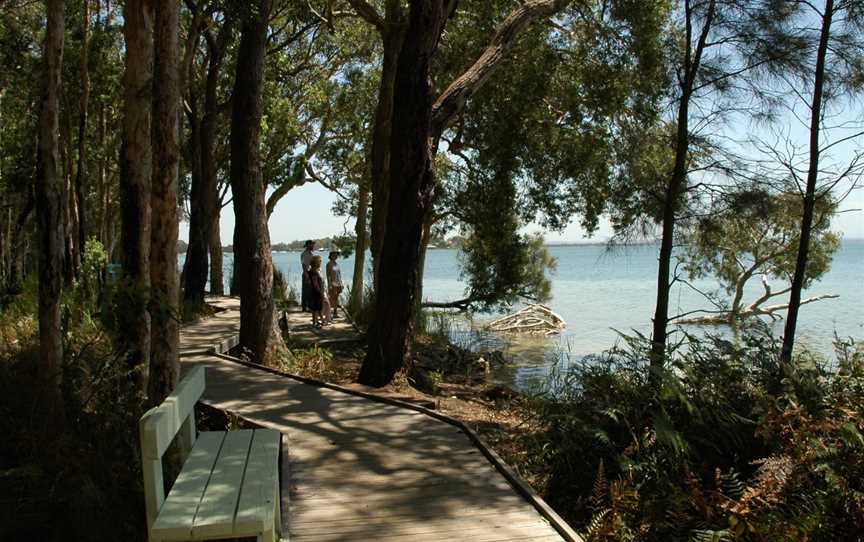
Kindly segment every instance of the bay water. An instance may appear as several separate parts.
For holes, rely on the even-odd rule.
[[[469,346],[502,349],[512,363],[495,374],[498,380],[524,389],[532,387],[543,380],[551,368],[561,363],[606,350],[620,340],[619,333],[631,334],[636,331],[649,336],[655,301],[658,245],[648,244],[610,249],[603,245],[583,245],[549,246],[550,251],[557,261],[557,269],[550,275],[553,296],[548,305],[565,319],[568,327],[561,336],[546,338],[507,335],[503,337],[482,331],[483,324],[496,315],[475,315],[472,320],[455,320],[450,331],[456,341]],[[803,298],[824,294],[840,296],[801,306],[796,338],[799,345],[832,357],[834,335],[864,340],[864,240],[843,240],[828,273],[803,294]],[[466,296],[466,284],[460,275],[457,249],[430,249],[427,254],[424,281],[424,299],[436,301],[452,301]],[[670,316],[700,309],[712,309],[712,304],[692,288],[676,282],[670,296]],[[299,252],[275,252],[273,256],[274,265],[299,292],[300,275]],[[719,290],[718,281],[709,278],[692,281],[693,286],[704,293]],[[339,261],[344,282],[350,286],[354,260],[350,257]],[[761,294],[762,287],[758,280],[752,280],[746,291],[744,300],[747,304]],[[687,329],[703,334],[706,330],[727,333],[721,328],[688,325]],[[227,280],[231,276],[232,256],[226,253],[224,274]],[[779,337],[783,330],[783,319],[771,323],[772,331]],[[768,304],[786,303],[788,295],[773,298]],[[775,291],[785,287],[775,280],[771,285]],[[326,261],[326,250],[319,253]]]

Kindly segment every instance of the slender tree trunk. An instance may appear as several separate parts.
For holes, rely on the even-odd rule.
[[[211,220],[210,231],[210,292],[214,295],[224,295],[223,253],[221,243],[220,226],[219,222],[221,209],[218,204],[214,207],[215,213]]]
[[[411,3],[409,25],[399,57],[394,87],[390,162],[391,170],[386,232],[380,256],[379,281],[375,302],[375,318],[369,332],[369,347],[359,375],[360,383],[380,387],[391,382],[396,372],[410,361],[415,308],[416,283],[418,279],[419,247],[426,214],[430,210],[434,187],[434,177],[429,146],[433,99],[430,81],[430,64],[446,19],[446,12],[442,2],[434,0],[419,0]]]
[[[716,0],[710,0],[697,45],[694,51],[691,47],[692,25],[693,17],[687,1],[686,26],[686,47],[684,65],[685,76],[681,84],[681,94],[678,111],[674,168],[667,187],[663,203],[662,233],[659,257],[657,285],[657,297],[653,322],[651,355],[650,362],[652,367],[663,367],[668,334],[667,328],[669,320],[668,310],[670,287],[670,272],[675,232],[676,214],[687,182],[689,145],[689,108],[693,86],[700,66],[702,54],[713,20]]]
[[[23,267],[25,259],[23,244],[26,234],[26,227],[29,216],[33,211],[36,205],[36,199],[34,191],[30,189],[24,207],[18,215],[10,239],[10,251],[9,274],[7,282],[7,286],[11,291],[16,292],[20,290],[21,285],[23,278]]]
[[[371,157],[372,197],[371,248],[373,264],[373,282],[376,292],[378,287],[379,265],[386,230],[390,179],[390,151],[395,81],[397,64],[405,32],[401,14],[401,8],[396,1],[394,7],[388,6],[388,21],[382,36],[384,50],[381,77],[373,130]]]
[[[67,286],[71,287],[76,277],[79,259],[77,243],[77,212],[76,197],[73,184],[73,172],[71,122],[70,118],[69,107],[64,107],[65,111],[62,122],[60,139],[61,149],[61,158],[63,165],[63,186],[62,190],[64,209],[63,213],[64,257],[64,279]]]
[[[368,246],[367,231],[367,219],[369,200],[369,190],[365,182],[359,187],[358,194],[358,203],[357,218],[355,224],[356,245],[355,246],[355,258],[353,271],[351,292],[348,306],[353,309],[357,309],[362,305],[364,284],[366,250]]]
[[[202,144],[202,127],[198,115],[197,100],[191,95],[188,101],[191,112],[188,116],[190,124],[191,179],[189,241],[186,252],[182,276],[184,287],[184,312],[195,313],[203,306],[208,269],[209,243],[209,224],[207,195],[204,190]]]
[[[62,430],[65,424],[62,396],[62,366],[64,354],[61,325],[60,300],[62,289],[63,261],[62,176],[60,172],[59,135],[59,95],[61,88],[61,71],[64,41],[64,0],[46,0],[47,24],[43,54],[44,75],[39,123],[39,150],[37,158],[36,183],[36,203],[39,227],[40,250],[39,263],[39,335],[40,339],[39,376],[43,381],[40,391],[40,397],[34,398],[37,409],[37,426],[49,434]]]
[[[199,126],[199,145],[200,177],[196,187],[193,179],[189,242],[186,257],[187,266],[185,277],[185,301],[192,306],[203,304],[208,274],[208,256],[212,255],[211,242],[214,218],[219,201],[216,157],[215,152],[219,115],[218,86],[227,38],[230,34],[230,29],[222,28],[218,41],[211,38],[209,34],[207,39],[209,54],[207,77],[205,87],[204,114]],[[214,285],[211,280],[211,292]]]
[[[157,5],[154,30],[153,125],[153,166],[151,198],[151,251],[150,255],[151,275],[151,348],[148,399],[157,405],[175,388],[179,377],[179,362],[178,353],[179,331],[177,252],[178,227],[177,202],[180,151],[179,136],[180,77],[179,62],[179,2],[162,2]]]
[[[826,0],[825,9],[822,18],[822,24],[814,77],[813,97],[810,110],[811,110],[808,175],[803,206],[803,213],[800,237],[795,270],[793,277],[781,352],[781,362],[787,366],[791,363],[801,297],[809,254],[809,249],[816,198],[816,186],[819,174],[820,138],[825,64],[829,42],[832,20],[834,13],[834,0]]]
[[[78,249],[80,267],[80,258],[86,247],[86,238],[88,217],[85,184],[87,177],[86,132],[90,88],[89,65],[90,21],[90,13],[89,0],[82,0],[82,26],[83,30],[80,72],[81,82],[81,92],[78,131],[78,159],[75,183],[75,190],[78,214],[76,242]]]
[[[129,333],[120,335],[129,341],[125,346],[130,367],[136,370],[142,391],[147,387],[151,346],[151,321],[149,307],[150,294],[151,192],[152,163],[151,130],[153,59],[153,22],[154,12],[152,0],[127,0],[124,6],[124,30],[126,51],[124,81],[123,137],[121,155],[120,177],[122,260],[129,304],[122,316],[128,320]],[[106,239],[112,227],[110,218],[106,216]]]
[[[5,215],[5,223],[3,228],[0,232],[0,292],[3,291],[8,283],[7,281],[9,274],[9,247],[11,239],[12,210],[10,206],[6,211]],[[2,182],[2,176],[0,176],[0,182]]]
[[[99,188],[99,205],[100,209],[99,236],[100,241],[107,249],[107,241],[106,237],[107,229],[108,202],[109,190],[106,180],[106,164],[105,157],[107,153],[103,152],[99,159],[97,176]],[[104,149],[106,132],[105,107],[104,103],[100,105],[98,119],[98,128],[99,148]]]
[[[259,145],[264,62],[266,51],[268,19],[271,8],[271,0],[259,0],[248,4],[248,13],[244,14],[237,61],[237,70],[233,94],[231,136],[231,183],[235,216],[234,247],[234,272],[238,279],[241,301],[240,346],[246,350],[255,362],[266,363],[279,338],[274,325],[274,307],[272,293],[273,269],[265,198],[266,184],[262,178]]]
[[[418,276],[416,286],[415,299],[418,304],[422,304],[423,300],[423,281],[425,273],[425,264],[428,247],[431,238],[432,218],[431,208],[427,215],[427,219],[424,221],[419,249],[418,268]]]

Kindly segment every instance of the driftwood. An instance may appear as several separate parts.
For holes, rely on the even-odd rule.
[[[530,304],[516,312],[487,324],[486,328],[492,331],[552,335],[560,333],[566,326],[564,319],[545,305],[539,304]]]
[[[763,307],[754,302],[745,309],[738,312],[728,311],[717,311],[717,314],[683,319],[677,319],[676,323],[684,325],[714,325],[733,324],[739,321],[758,316],[767,316],[774,320],[783,319],[776,312],[787,310],[789,306],[788,303],[772,305]],[[836,299],[840,295],[832,294],[825,294],[805,299],[800,301],[799,305],[804,305],[826,299]],[[708,312],[706,311],[695,311],[698,312]]]

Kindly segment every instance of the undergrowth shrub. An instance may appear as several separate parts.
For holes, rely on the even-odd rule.
[[[524,436],[520,467],[538,478],[550,503],[592,541],[742,540],[765,541],[809,540],[818,541],[861,540],[864,516],[864,354],[847,343],[838,365],[829,369],[825,361],[806,354],[798,356],[791,370],[780,367],[777,343],[767,334],[752,332],[737,345],[716,337],[686,339],[684,347],[670,353],[666,368],[658,373],[659,389],[653,389],[647,360],[649,343],[641,337],[627,339],[625,347],[579,361],[558,374],[547,391],[530,402],[530,410],[539,429]]]
[[[138,420],[143,413],[143,397],[136,388],[124,362],[116,353],[113,339],[106,334],[100,321],[92,315],[93,306],[69,305],[86,297],[95,303],[95,296],[79,296],[80,292],[71,292],[64,301],[64,326],[63,399],[66,423],[62,433],[49,435],[34,425],[33,415],[39,382],[44,381],[37,372],[39,350],[34,295],[26,292],[4,310],[0,319],[0,432],[0,528],[0,540],[130,540],[145,540],[145,532],[137,428]]]
[[[277,307],[281,307],[285,304],[287,296],[287,290],[288,290],[284,275],[279,269],[273,268],[273,285],[272,289],[274,302]]]
[[[351,293],[350,288],[345,294],[349,300],[347,306],[344,308],[350,316],[353,323],[361,329],[368,329],[371,324],[374,317],[375,294],[373,286],[366,286],[363,291],[359,304],[355,302]]]
[[[328,350],[317,345],[306,347],[291,347],[290,342],[286,351],[279,359],[276,368],[285,372],[322,381],[338,381],[340,374],[333,362],[333,354]]]

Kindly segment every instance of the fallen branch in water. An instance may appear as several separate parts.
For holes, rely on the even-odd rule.
[[[550,335],[558,334],[566,327],[566,323],[562,317],[544,305],[538,304],[530,304],[516,312],[493,321],[487,324],[486,328],[492,331],[526,333]]]

